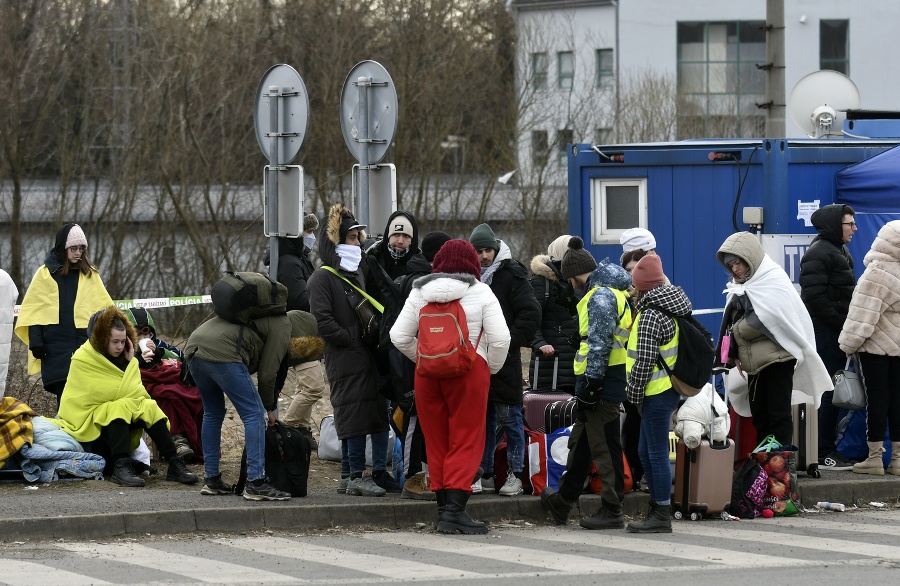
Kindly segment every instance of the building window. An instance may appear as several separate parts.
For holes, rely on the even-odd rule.
[[[837,71],[849,76],[849,20],[820,20],[820,69]]]
[[[567,155],[568,145],[574,143],[574,135],[572,129],[562,129],[557,132],[557,146],[558,162],[560,166],[567,166]]]
[[[596,85],[600,88],[608,88],[614,86],[614,53],[613,49],[598,49],[596,57]]]
[[[591,232],[593,244],[618,244],[620,236],[625,230],[635,227],[647,227],[647,186],[646,179],[618,179],[596,178],[591,180]]]
[[[744,21],[740,22],[678,22],[677,36],[678,52],[678,134],[680,138],[703,137],[750,137],[762,135],[764,128],[764,116],[755,104],[765,100],[765,71],[756,68],[757,64],[766,63],[766,40],[763,21]]]
[[[563,90],[571,90],[573,86],[575,72],[574,67],[574,52],[558,52],[558,89]]]
[[[546,90],[548,86],[548,57],[546,53],[533,53],[531,56],[532,78],[532,85],[535,90]]]
[[[611,144],[613,141],[613,128],[597,128],[595,131],[594,141],[593,144],[598,145]]]
[[[542,167],[546,164],[549,151],[548,135],[547,131],[537,130],[532,132],[531,136],[532,148],[532,162],[535,167]]]

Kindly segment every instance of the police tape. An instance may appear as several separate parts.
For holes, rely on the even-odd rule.
[[[122,310],[138,307],[146,309],[157,308],[178,307],[211,303],[211,295],[195,295],[174,297],[114,300],[115,306]],[[21,305],[14,305],[13,316],[17,318]]]

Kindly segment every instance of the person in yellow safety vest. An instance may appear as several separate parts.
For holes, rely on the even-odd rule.
[[[672,414],[676,409],[679,398],[665,370],[658,365],[660,357],[670,366],[674,366],[678,351],[677,321],[663,313],[660,308],[676,316],[690,315],[692,308],[691,302],[681,288],[666,284],[660,256],[649,255],[642,258],[633,269],[631,275],[633,286],[636,291],[635,315],[627,345],[626,371],[627,375],[627,397],[642,413],[639,447],[639,454],[651,495],[650,510],[645,520],[632,522],[625,528],[630,533],[671,533],[671,501],[672,475],[669,460],[668,436]]]
[[[581,519],[580,525],[587,529],[620,529],[625,527],[622,505],[622,496],[616,492],[617,475],[607,435],[607,427],[613,422],[617,432],[621,404],[625,397],[625,345],[631,320],[631,311],[626,292],[630,285],[630,277],[623,268],[604,259],[598,266],[588,251],[584,250],[582,238],[572,237],[562,263],[561,272],[581,299],[577,306],[582,340],[574,367],[577,374],[576,391],[576,419],[570,435],[566,474],[561,478],[558,492],[548,487],[541,494],[542,504],[558,524],[565,524],[590,472],[592,460],[596,464],[602,483],[600,508],[591,516]],[[616,456],[621,464],[621,446]]]

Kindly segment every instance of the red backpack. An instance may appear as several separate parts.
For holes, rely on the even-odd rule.
[[[417,375],[432,378],[451,378],[460,376],[470,371],[472,365],[476,358],[476,351],[481,332],[474,347],[470,343],[465,312],[458,299],[443,303],[429,302],[420,310],[416,370]]]

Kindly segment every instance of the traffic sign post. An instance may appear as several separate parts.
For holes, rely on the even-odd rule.
[[[269,164],[265,169],[264,191],[267,203],[264,224],[264,230],[270,238],[270,259],[269,276],[277,281],[278,237],[302,233],[302,167],[300,173],[299,223],[294,224],[295,214],[291,213],[284,222],[280,222],[279,197],[279,179],[282,174],[297,173],[286,167],[296,156],[306,136],[309,118],[309,97],[301,77],[293,67],[280,63],[270,68],[260,81],[256,95],[254,113],[254,122],[258,143],[263,153],[269,160]]]

